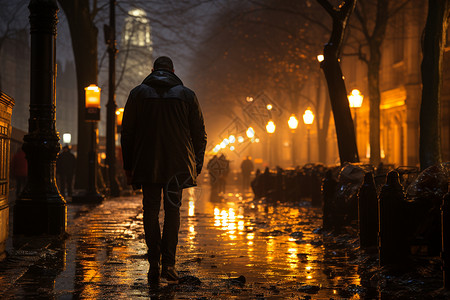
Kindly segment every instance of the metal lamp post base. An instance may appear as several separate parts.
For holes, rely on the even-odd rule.
[[[17,200],[14,207],[13,216],[13,227],[14,235],[40,235],[44,234],[55,235],[60,235],[65,233],[67,218],[67,207],[64,199],[60,197],[56,197],[41,199],[32,199],[25,196]]]

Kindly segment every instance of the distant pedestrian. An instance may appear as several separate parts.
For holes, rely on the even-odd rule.
[[[254,167],[254,166],[250,157],[248,156],[243,160],[241,164],[241,167],[243,190],[247,190],[249,188],[250,184],[250,180],[251,172],[253,171]]]
[[[59,155],[56,162],[56,172],[59,180],[59,184],[60,192],[63,197],[72,197],[73,191],[72,193],[73,180],[76,164],[76,160],[75,156],[71,152],[70,146],[64,146],[62,151]]]
[[[144,226],[150,268],[148,274],[149,283],[153,284],[158,283],[160,277],[172,283],[178,282],[178,275],[175,268],[175,261],[180,221],[180,210],[182,195],[182,189],[196,185],[196,180],[202,169],[206,144],[206,135],[203,117],[197,98],[194,92],[184,86],[181,80],[175,75],[172,60],[163,56],[155,60],[152,72],[142,83],[131,91],[124,109],[121,140],[123,160],[123,165],[127,178],[127,184],[142,185],[143,192]],[[159,222],[159,215],[161,199],[161,189],[164,193],[164,225],[162,237]],[[160,275],[160,262],[162,266],[162,270]]]
[[[230,162],[226,157],[224,154],[221,154],[218,159],[219,168],[218,185],[219,186],[218,191],[223,194],[226,192],[226,186],[229,173],[230,169]]]
[[[16,200],[19,197],[26,184],[27,180],[27,164],[26,155],[22,148],[19,148],[13,156],[11,160],[11,167],[10,165],[11,173],[11,177],[13,177],[15,181],[16,196]]]

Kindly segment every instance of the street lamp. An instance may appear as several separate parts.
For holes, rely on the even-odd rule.
[[[308,107],[305,111],[303,115],[303,120],[305,125],[306,125],[307,130],[307,134],[308,152],[308,162],[312,161],[311,160],[310,141],[310,126],[313,124],[314,118],[315,117],[310,107]]]
[[[249,127],[246,132],[247,137],[250,139],[252,139],[255,135],[254,129],[251,127]]]
[[[289,119],[288,121],[288,125],[291,130],[292,134],[291,150],[292,160],[292,164],[295,168],[296,163],[295,160],[296,155],[295,152],[295,130],[297,129],[298,125],[298,120],[295,115],[296,114],[292,114]]]
[[[271,120],[270,119],[266,125],[266,130],[268,134],[269,132],[269,137],[268,142],[269,140],[269,147],[268,145],[269,151],[269,165],[272,165],[273,161],[273,157],[272,140],[272,135],[275,131],[276,130],[276,126],[274,122]]]
[[[71,134],[69,133],[64,133],[63,136],[63,143],[66,144],[70,144],[71,142]]]
[[[105,198],[97,190],[96,180],[97,162],[97,151],[96,147],[98,130],[95,125],[100,119],[100,95],[101,89],[94,84],[92,84],[85,88],[85,121],[91,123],[91,136],[90,149],[88,155],[88,190],[73,196],[72,201],[75,202],[86,202],[91,203],[96,202],[100,202]]]
[[[270,134],[274,133],[276,129],[276,127],[275,123],[271,120],[270,119],[266,125],[266,131]]]
[[[124,108],[119,108],[117,109],[115,115],[116,113],[117,130],[119,133],[121,130],[122,122],[123,118]]]
[[[322,54],[318,55],[317,54],[317,58],[318,62],[322,62],[324,59],[324,55]]]
[[[364,97],[363,96],[358,89],[353,89],[350,95],[348,95],[348,99],[350,107],[351,108],[353,108],[354,112],[354,118],[353,116],[354,121],[355,137],[356,140],[357,133],[357,129],[356,131],[357,125],[357,109],[361,107],[362,105],[363,99]]]

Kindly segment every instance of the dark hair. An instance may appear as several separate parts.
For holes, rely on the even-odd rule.
[[[160,56],[162,57],[158,57],[154,62],[153,69],[156,70],[162,69],[172,71],[174,70],[173,63],[171,59],[169,57],[165,56]]]

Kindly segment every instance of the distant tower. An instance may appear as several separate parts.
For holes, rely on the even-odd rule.
[[[127,99],[129,93],[132,88],[141,83],[145,76],[150,73],[152,67],[153,53],[150,22],[145,11],[137,8],[129,11],[125,20],[119,47],[117,76],[118,80],[117,93],[117,102],[119,107],[123,107]]]

